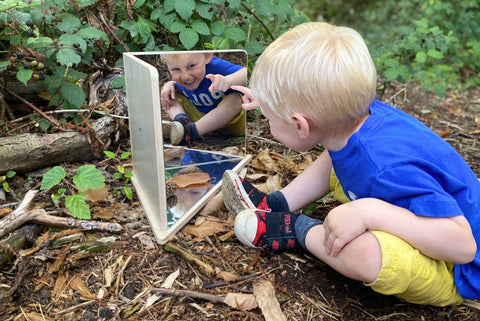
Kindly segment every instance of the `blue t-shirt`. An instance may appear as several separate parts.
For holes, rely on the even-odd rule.
[[[207,113],[213,109],[229,94],[236,91],[230,89],[225,92],[221,91],[209,92],[208,88],[211,86],[211,80],[204,78],[198,87],[194,90],[189,90],[182,86],[177,84],[178,87],[197,109],[203,113]],[[211,74],[220,74],[224,76],[232,74],[245,67],[240,65],[236,65],[214,56],[206,66],[206,75]]]
[[[329,151],[335,172],[346,194],[351,200],[368,197],[378,198],[387,202],[407,209],[419,216],[436,217],[448,217],[464,215],[470,224],[477,244],[480,245],[480,181],[462,157],[451,145],[414,117],[379,101],[374,101],[370,108],[370,114],[358,132],[352,135],[345,147],[337,152]],[[460,294],[463,298],[480,299],[480,247],[479,245],[474,260],[468,264],[456,264],[454,271],[455,281]]]

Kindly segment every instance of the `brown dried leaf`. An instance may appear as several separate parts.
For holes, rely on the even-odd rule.
[[[192,173],[188,174],[178,176],[174,177],[173,177],[168,180],[167,179],[167,183],[172,182],[176,184],[180,189],[191,188],[196,188],[204,186],[210,185],[210,177],[208,173]]]
[[[281,309],[280,305],[278,301],[275,296],[275,291],[273,285],[269,281],[265,280],[261,280],[253,284],[253,291],[256,298],[258,304],[264,316],[266,321],[285,321],[287,320]]]
[[[258,304],[255,295],[251,294],[233,293],[229,293],[225,296],[224,303],[226,304],[233,308],[239,309],[245,311],[257,308]]]
[[[67,280],[66,276],[63,274],[59,274],[56,280],[55,279],[55,284],[53,289],[51,293],[51,297],[54,301],[63,293],[65,289],[65,285]]]
[[[112,208],[108,207],[104,207],[97,211],[93,216],[94,219],[102,219],[106,220],[110,219],[114,217],[115,212]]]
[[[222,279],[226,282],[234,282],[238,280],[238,275],[236,275],[236,274],[224,271],[222,271],[218,268],[215,269],[217,277],[221,278]]]
[[[446,109],[452,114],[456,116],[460,115],[463,111],[461,107],[457,105],[455,106],[446,106]]]
[[[448,137],[451,133],[451,129],[448,127],[446,127],[443,131],[441,130],[435,130],[435,131],[440,137],[444,138]]]
[[[104,187],[97,189],[93,189],[81,190],[81,192],[85,195],[88,200],[93,202],[100,201],[104,200],[107,196],[108,194],[108,190],[107,186],[104,186]]]
[[[261,152],[260,153],[256,158],[258,160],[262,163],[267,171],[272,172],[278,172],[279,168],[274,160],[272,158],[269,149],[266,149]]]
[[[13,210],[9,208],[1,208],[0,211],[0,218],[5,216],[12,212]]]
[[[206,220],[206,221],[199,225],[192,225],[190,224],[185,226],[182,230],[184,233],[196,236],[196,237],[200,238],[213,235],[216,233],[221,232],[225,232],[227,231],[224,225],[218,222],[217,222]]]
[[[279,190],[282,188],[281,183],[282,178],[281,178],[279,174],[276,174],[276,175],[268,177],[266,184],[267,193],[271,193],[271,192]]]
[[[25,316],[27,320],[32,321],[49,321],[54,319],[52,319],[47,317],[43,314],[38,313],[34,312],[27,312],[29,313],[24,313],[21,315]]]

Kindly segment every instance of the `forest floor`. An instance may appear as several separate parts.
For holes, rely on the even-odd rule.
[[[125,230],[120,233],[88,232],[42,228],[24,249],[15,252],[15,262],[4,265],[0,271],[0,295],[10,290],[8,298],[3,296],[0,302],[0,320],[265,320],[265,311],[258,308],[246,310],[228,305],[222,298],[229,293],[249,295],[261,280],[266,280],[272,285],[284,316],[289,320],[424,320],[436,321],[457,320],[480,320],[480,311],[464,305],[440,308],[406,303],[392,296],[382,296],[360,283],[345,278],[303,250],[275,253],[247,248],[237,241],[232,230],[234,217],[223,207],[207,215],[197,216],[182,229],[166,247],[157,243],[140,203],[134,194],[133,200],[112,196],[91,206],[95,219],[121,223]],[[388,88],[383,95],[383,100],[420,119],[455,147],[480,177],[479,115],[480,90],[451,94],[442,99],[422,90],[419,86],[397,84]],[[254,158],[246,167],[247,176],[256,184],[266,183],[264,187],[279,185],[284,186],[320,153],[320,149],[307,153],[296,153],[275,142],[268,131],[268,123],[258,114],[249,114],[247,152]],[[36,185],[42,172],[15,176],[9,183],[19,198],[29,189]],[[309,215],[322,218],[338,203],[333,199],[327,198],[308,209]],[[151,290],[163,287],[170,287],[175,295],[153,294]],[[107,159],[97,163],[97,167],[105,171],[109,168]],[[49,195],[40,195],[36,202],[49,202]],[[199,261],[189,259],[177,249],[182,250]],[[128,151],[127,142],[118,151]],[[109,189],[114,190],[113,182],[109,180]],[[206,296],[197,299],[192,293]],[[1,205],[13,201],[7,198]],[[81,164],[67,164],[74,168]]]

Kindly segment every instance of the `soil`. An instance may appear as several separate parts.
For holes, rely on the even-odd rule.
[[[65,231],[42,228],[24,249],[15,251],[15,259],[0,269],[0,295],[10,290],[9,295],[0,300],[0,320],[265,320],[262,310],[257,308],[246,311],[207,299],[199,299],[183,293],[178,296],[160,295],[155,298],[150,291],[173,279],[172,288],[178,290],[188,290],[221,297],[229,293],[252,293],[253,285],[264,278],[274,286],[276,297],[287,320],[480,320],[480,310],[464,305],[442,308],[410,304],[391,296],[380,295],[358,282],[345,278],[303,250],[275,253],[246,248],[238,242],[232,232],[232,217],[224,207],[207,215],[194,217],[188,226],[194,227],[205,221],[220,223],[223,228],[218,232],[197,237],[185,229],[177,233],[171,244],[180,247],[214,270],[213,274],[194,261],[189,261],[169,247],[157,243],[141,206],[135,196],[130,200],[119,194],[91,204],[96,219],[121,223],[125,230],[120,233]],[[415,116],[439,133],[461,153],[476,173],[480,176],[479,152],[478,145],[480,132],[477,122],[480,90],[452,93],[441,99],[423,90],[417,85],[393,84],[383,93],[382,99]],[[297,154],[276,143],[269,133],[267,123],[260,115],[249,114],[247,152],[255,156],[267,148],[286,158],[292,158],[300,164],[305,158],[308,153]],[[15,176],[9,183],[19,198],[25,191],[37,185],[42,173]],[[333,199],[326,199],[313,210],[312,216],[323,217],[337,204]],[[281,184],[286,185],[295,174],[284,167],[279,160]],[[104,160],[96,165],[110,175],[114,166],[111,160]],[[53,208],[49,195],[40,193],[36,202]],[[109,190],[121,189],[122,185],[114,180],[108,180]],[[248,164],[248,172],[271,175],[275,173],[262,173]],[[58,242],[59,233],[72,235]],[[118,148],[119,152],[129,149],[127,142]],[[9,195],[2,204],[13,202]],[[315,156],[320,151],[314,150],[309,154]],[[68,164],[74,169],[80,164]],[[33,244],[42,237],[43,241]]]

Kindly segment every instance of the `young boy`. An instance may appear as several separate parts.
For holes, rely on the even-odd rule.
[[[235,229],[238,240],[250,247],[268,247],[273,250],[282,250],[301,246],[345,276],[361,281],[379,293],[396,295],[412,303],[440,306],[459,304],[466,298],[480,299],[480,257],[477,251],[477,241],[480,236],[480,184],[476,176],[459,154],[447,143],[415,118],[375,99],[376,72],[368,50],[361,36],[354,30],[325,23],[309,23],[295,27],[272,43],[260,57],[252,73],[249,88],[232,87],[244,92],[244,109],[259,108],[269,121],[273,136],[293,150],[304,152],[320,143],[326,149],[311,165],[282,190],[265,195],[230,171],[224,173],[222,191],[227,208],[236,214]],[[324,222],[294,212],[327,194],[333,188],[336,198],[346,202],[329,212]]]
[[[203,135],[216,130],[228,135],[243,136],[245,131],[245,112],[242,108],[242,96],[229,88],[233,85],[245,85],[247,77],[247,68],[213,56],[213,52],[205,53],[186,53],[175,53],[162,55],[162,59],[166,64],[171,75],[172,79],[163,86],[161,92],[161,105],[172,122],[163,122],[163,132],[173,145],[186,144],[198,139]],[[183,94],[176,94],[177,89]]]

